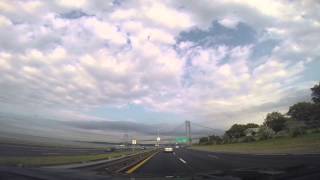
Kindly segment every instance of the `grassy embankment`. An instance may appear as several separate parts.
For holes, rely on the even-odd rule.
[[[193,149],[202,150],[206,151],[221,152],[244,153],[255,153],[253,154],[260,153],[265,154],[288,153],[293,153],[297,154],[310,153],[320,153],[320,133],[316,133],[312,134],[308,134],[301,136],[293,138],[289,137],[276,138],[267,140],[253,142],[247,143],[221,144],[223,145],[196,145],[191,148]]]
[[[24,157],[0,157],[0,165],[22,166],[42,166],[57,165],[66,164],[79,163],[92,161],[106,159],[114,158],[119,157],[126,154],[130,154],[132,152],[115,152],[113,153],[104,154],[90,155],[80,155],[60,156],[44,156]]]

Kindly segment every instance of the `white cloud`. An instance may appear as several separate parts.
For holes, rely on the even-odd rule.
[[[118,20],[127,20],[131,18],[131,17],[135,17],[135,16],[137,12],[133,9],[126,10],[122,9],[118,10],[115,10],[111,15],[111,19]]]
[[[21,6],[23,9],[25,11],[29,13],[33,13],[35,12],[43,5],[41,1],[27,1],[29,2],[25,2],[21,4]]]
[[[124,45],[126,42],[127,41],[126,36],[125,34],[118,31],[116,26],[99,20],[95,18],[88,18],[83,22],[85,27],[90,31],[91,30],[95,33],[98,38],[109,40],[113,43],[117,45]]]
[[[1,16],[0,14],[0,27],[3,27],[1,28],[12,25],[12,23],[9,19],[4,16]]]
[[[225,27],[233,29],[236,28],[239,22],[239,20],[237,18],[233,17],[226,17],[218,21],[221,25],[225,26]]]
[[[14,10],[14,5],[9,3],[9,1],[1,1],[0,4],[0,10],[9,12]]]
[[[58,62],[67,58],[67,54],[66,50],[62,47],[57,47],[48,55],[48,59],[52,60],[56,62]]]
[[[286,18],[290,19],[292,14],[296,13],[293,5],[288,2],[286,3],[287,2],[271,1],[273,2],[267,1],[258,1],[260,0],[245,1],[245,2],[238,0],[233,1],[237,3],[244,5],[242,4],[248,5],[248,6],[258,10],[258,11],[267,16],[270,16],[278,18]],[[233,0],[231,0],[232,3]]]
[[[191,58],[192,62],[191,70],[189,76],[191,83],[186,90],[186,94],[182,97],[180,106],[184,107],[185,113],[190,113],[197,114],[198,118],[211,119],[218,117],[226,124],[222,126],[227,127],[236,121],[241,122],[257,122],[261,121],[265,113],[275,109],[271,107],[262,108],[258,110],[252,110],[265,104],[273,103],[277,103],[290,94],[296,92],[295,90],[291,92],[288,90],[293,87],[297,79],[305,69],[305,62],[301,61],[294,64],[270,57],[262,64],[253,68],[250,67],[250,55],[252,51],[252,46],[230,48],[226,48],[222,46],[215,49],[189,48],[188,51],[193,51],[192,54],[197,54]],[[279,110],[283,110],[286,105],[280,107],[276,106]],[[229,63],[224,64],[220,64],[223,59]],[[227,114],[232,114],[232,118],[226,119],[229,115]],[[248,117],[256,117],[256,119],[245,119]],[[260,114],[259,117],[253,114]]]
[[[159,24],[172,29],[184,29],[190,27],[192,23],[190,19],[187,14],[177,11],[168,7],[161,3],[155,3],[151,5],[151,7],[146,8],[145,11],[146,17],[150,19],[151,21],[155,23],[159,23]]]
[[[29,1],[0,2],[1,13],[0,18],[0,87],[0,97],[2,102],[14,106],[21,104],[37,106],[36,111],[46,108],[55,111],[67,110],[58,117],[70,115],[84,119],[88,117],[79,112],[103,106],[119,107],[133,103],[157,111],[166,111],[184,114],[194,120],[205,118],[213,119],[208,123],[218,124],[221,128],[238,121],[260,121],[263,114],[273,108],[264,104],[280,104],[279,108],[283,109],[288,106],[279,102],[286,96],[295,94],[308,64],[316,61],[320,51],[319,42],[319,17],[309,1],[305,3],[293,2],[288,5],[282,2],[268,2],[268,8],[256,1],[245,2],[235,1],[209,1],[185,3],[164,1],[131,1],[118,5],[108,2],[100,4],[96,1],[86,1]],[[177,37],[181,31],[186,31],[195,26],[203,30],[211,25],[213,20],[228,28],[237,29],[240,21],[252,27],[257,33],[259,42],[275,39],[279,42],[273,50],[263,57],[252,57],[256,41],[249,45],[231,47],[221,44],[206,48],[196,45],[192,42],[176,42]],[[80,17],[71,18],[62,14],[69,13],[71,9],[82,12]],[[244,119],[248,117],[257,118],[258,115],[260,119]],[[223,120],[215,120],[215,116]]]
[[[87,0],[57,0],[57,3],[62,6],[70,8],[80,8],[85,6],[87,2]]]

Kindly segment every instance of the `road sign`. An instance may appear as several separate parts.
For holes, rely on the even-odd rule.
[[[189,141],[187,137],[178,137],[177,139],[176,137],[176,142],[179,143],[188,143]]]
[[[133,146],[134,145],[138,143],[137,142],[134,138],[132,141]]]

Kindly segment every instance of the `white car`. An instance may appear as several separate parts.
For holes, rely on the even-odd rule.
[[[165,147],[164,150],[164,152],[173,152],[173,148],[171,147]]]

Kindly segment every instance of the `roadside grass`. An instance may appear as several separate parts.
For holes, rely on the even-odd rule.
[[[246,143],[223,144],[221,145],[196,145],[190,148],[192,149],[208,151],[219,152],[245,153],[260,153],[265,154],[288,153],[300,154],[307,153],[320,153],[320,133],[315,133],[311,134],[308,134],[294,138],[290,137],[275,138],[271,139]]]
[[[15,166],[33,166],[31,167],[38,166],[43,166],[58,165],[67,164],[80,163],[99,160],[115,158],[124,155],[130,154],[132,152],[115,152],[113,153],[104,154],[90,155],[79,155],[59,156],[44,156],[46,157],[40,156],[32,156],[24,157],[26,156],[20,157],[0,157],[0,165]]]

